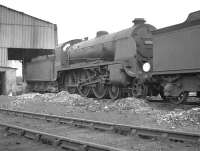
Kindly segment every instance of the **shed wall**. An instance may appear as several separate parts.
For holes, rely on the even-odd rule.
[[[0,68],[2,66],[6,67],[7,66],[7,62],[8,58],[7,48],[1,48],[0,46]]]
[[[5,67],[0,67],[0,73],[3,73],[4,75],[4,77],[1,76],[0,79],[0,81],[4,84],[3,89],[3,94],[5,95],[9,95],[7,94],[11,93],[15,94],[16,90],[16,70],[15,68]]]
[[[36,60],[26,64],[25,68],[26,76],[26,80],[29,81],[52,81],[57,80],[55,78],[56,73],[55,68],[55,58],[53,57],[49,58],[42,58],[38,60]]]
[[[12,68],[6,70],[5,85],[5,89],[4,93],[5,95],[9,95],[10,94],[15,95],[16,91],[16,69],[10,69]]]

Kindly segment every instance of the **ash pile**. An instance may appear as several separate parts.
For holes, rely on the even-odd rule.
[[[196,127],[200,128],[200,107],[196,107],[186,110],[180,109],[176,109],[173,111],[168,112],[164,113],[161,113],[157,118],[157,120],[158,124],[162,125],[166,125],[166,124],[172,128],[173,129],[177,128],[190,126],[192,125]]]
[[[200,107],[191,107],[187,109],[181,108],[174,108],[166,109],[166,105],[162,102],[163,106],[161,108],[152,104],[145,100],[131,97],[127,98],[119,99],[115,101],[107,100],[96,100],[92,98],[85,98],[79,95],[75,94],[70,94],[65,91],[57,93],[48,93],[42,94],[36,93],[32,93],[15,96],[13,100],[8,104],[6,106],[1,104],[1,107],[15,110],[42,113],[53,115],[66,116],[70,116],[80,118],[84,118],[94,120],[99,120],[107,122],[113,122],[125,124],[131,124],[139,126],[155,127],[161,128],[174,129],[178,130],[179,128],[182,130],[196,130],[196,131],[200,129]]]
[[[21,108],[29,104],[42,104],[40,103],[47,104],[60,104],[65,106],[78,107],[79,107],[86,111],[95,112],[105,112],[118,111],[120,112],[125,111],[136,112],[140,112],[148,110],[152,110],[151,109],[145,100],[133,98],[128,98],[120,99],[115,101],[101,100],[96,100],[92,98],[85,98],[79,95],[75,94],[70,94],[65,91],[61,91],[63,92],[55,93],[47,93],[43,94],[37,93],[32,93],[16,96],[14,101],[12,101],[10,107],[13,109]]]

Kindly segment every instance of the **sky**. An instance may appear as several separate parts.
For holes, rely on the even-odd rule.
[[[1,4],[44,20],[57,24],[58,30],[58,42],[61,43],[72,39],[88,37],[90,39],[95,37],[97,31],[101,30],[105,30],[110,33],[119,31],[132,26],[132,21],[135,18],[144,18],[148,23],[153,25],[157,28],[160,28],[180,23],[186,20],[189,13],[195,11],[200,10],[200,0],[0,0],[0,4]]]
[[[158,28],[164,27],[182,22],[184,21],[189,13],[195,11],[200,10],[200,0],[0,0],[0,4],[4,5],[8,7],[12,8],[53,23],[57,24],[58,28],[58,37],[59,43],[61,43],[72,39],[79,38],[89,37],[89,39],[95,37],[96,32],[100,30],[105,30],[110,33],[118,31],[132,26],[132,21],[135,18],[144,18],[148,23],[153,25]]]

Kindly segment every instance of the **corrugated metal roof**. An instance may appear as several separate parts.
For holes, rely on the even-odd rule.
[[[46,21],[37,18],[26,14],[22,12],[17,11],[13,9],[11,9],[2,5],[0,5],[0,47],[16,48],[20,48],[43,49],[54,49],[57,43],[57,27],[56,25]]]
[[[19,15],[24,15],[33,19],[38,20],[38,22],[44,22],[48,24],[54,24],[45,20],[43,20],[39,18],[32,16],[23,12],[19,11],[16,10],[8,7],[0,4],[0,7],[4,8],[11,11],[11,12],[16,13]]]

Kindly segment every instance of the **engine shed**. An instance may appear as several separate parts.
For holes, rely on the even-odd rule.
[[[38,56],[52,54],[57,43],[57,25],[41,19],[32,16],[27,14],[7,7],[0,4],[0,95],[4,94],[5,95],[9,94],[10,92],[14,93],[16,90],[16,68],[9,67],[9,60],[20,60],[22,63],[22,68],[33,58]],[[27,74],[23,73],[23,77]]]

